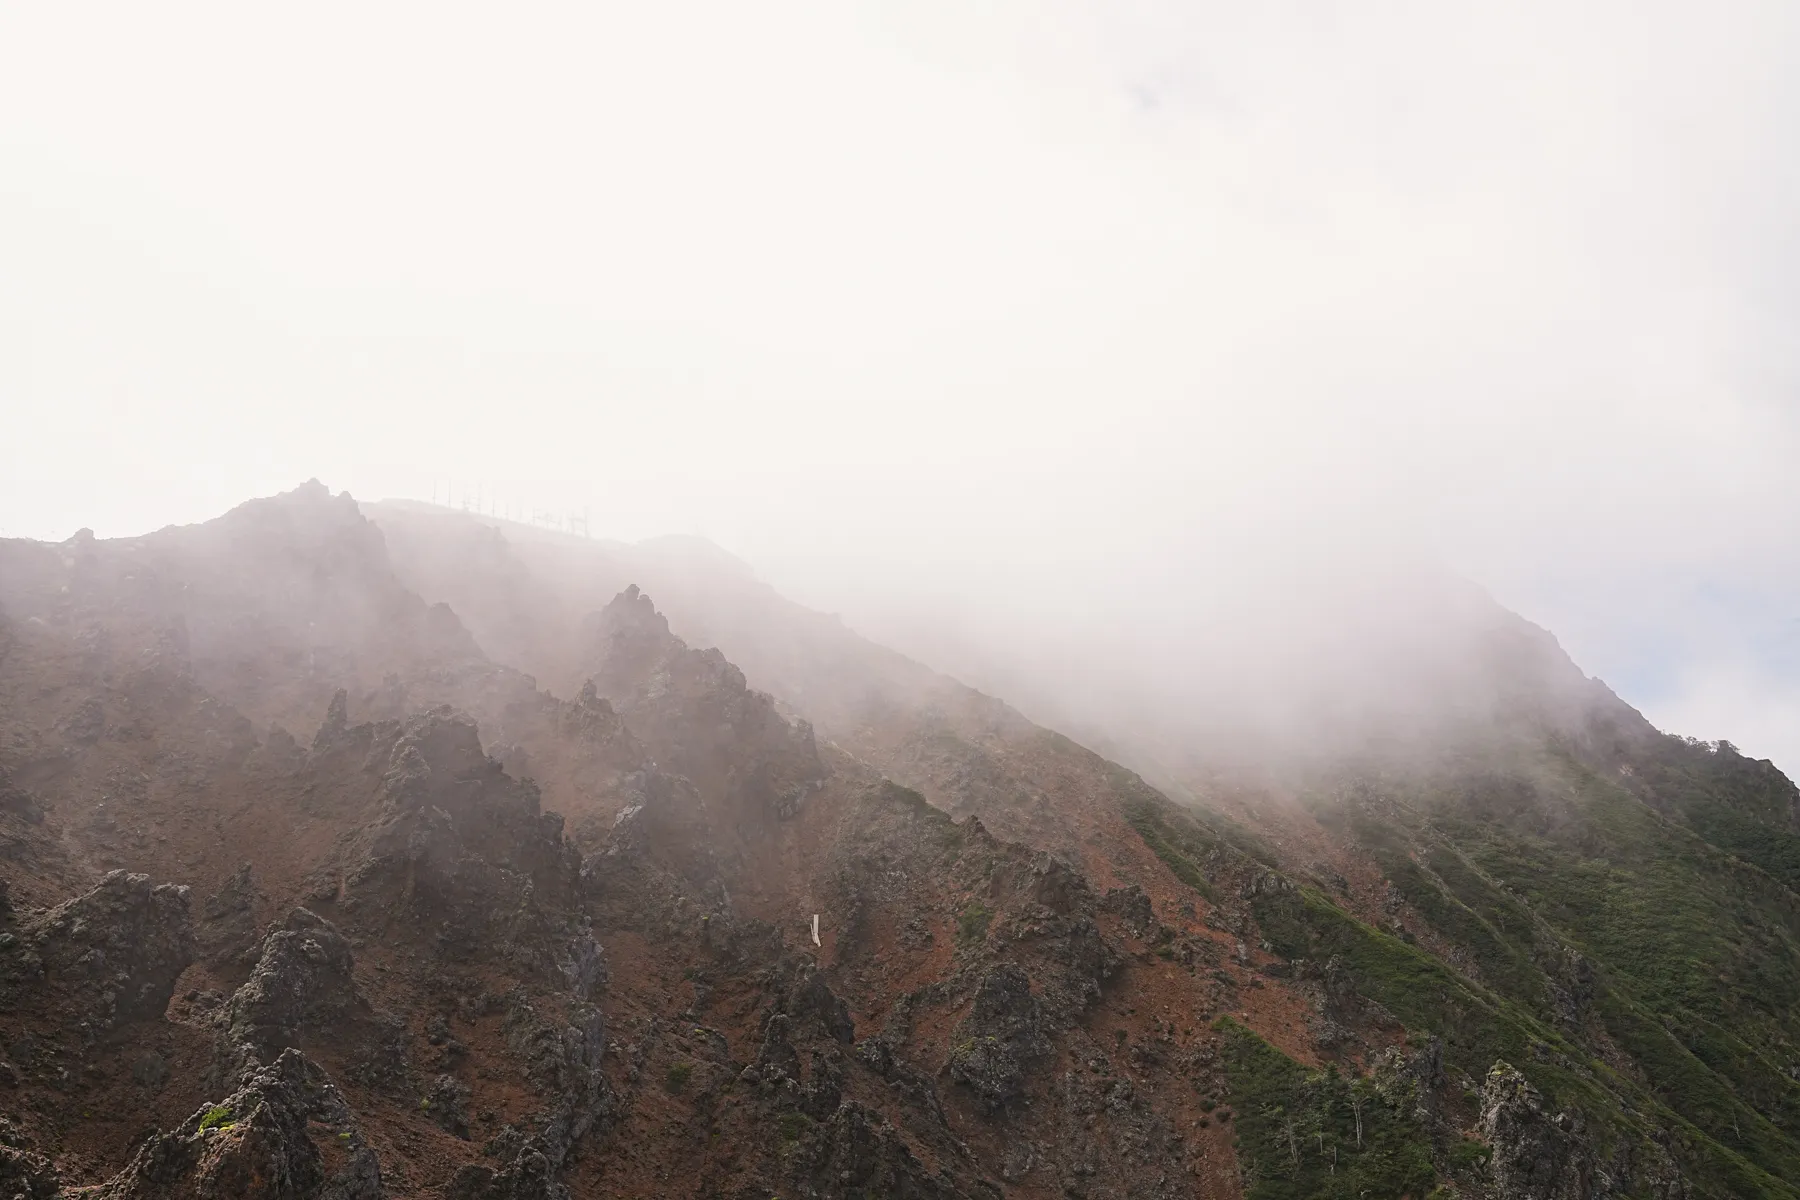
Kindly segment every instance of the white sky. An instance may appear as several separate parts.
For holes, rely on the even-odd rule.
[[[1800,766],[1800,475],[1800,220],[1800,6],[1791,3],[1179,4],[1157,0],[507,5],[24,4],[0,6],[0,533],[61,537],[86,524],[106,536],[195,520],[314,475],[360,496],[429,495],[445,479],[527,503],[589,507],[598,533],[705,532],[793,595],[876,627],[923,606],[986,630],[1030,607],[1061,631],[1179,613],[1191,589],[1275,544],[1394,542],[1429,546],[1541,624],[1659,723]]]

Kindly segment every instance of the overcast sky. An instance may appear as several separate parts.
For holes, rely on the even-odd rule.
[[[897,610],[927,608],[979,629],[1034,603],[1099,627],[1135,604],[1177,614],[1189,589],[1273,545],[1422,545],[1559,635],[1575,657],[1667,728],[1732,741],[1800,770],[1800,83],[1800,4],[1758,3],[1213,4],[1126,0],[651,4],[0,5],[0,534],[64,537],[83,524],[106,536],[194,520],[314,476],[366,498],[475,487],[518,505],[587,507],[597,533],[704,532],[800,599],[876,625]]]

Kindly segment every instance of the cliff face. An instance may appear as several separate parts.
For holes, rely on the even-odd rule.
[[[1254,1196],[1794,1196],[1800,859],[1794,789],[1767,765],[1656,733],[1525,626],[1499,622],[1484,715],[1431,752],[1318,759],[1282,776],[1194,782],[1202,804],[1176,804],[1126,769],[767,591],[727,560],[659,549],[530,541],[453,515],[357,508],[311,485],[200,526],[117,542],[0,543],[0,1184],[8,1195],[535,1198],[577,1195],[1033,1197]]]

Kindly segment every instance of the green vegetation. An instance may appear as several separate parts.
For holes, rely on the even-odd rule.
[[[1140,810],[1129,818],[1133,826],[1149,847],[1170,869],[1177,878],[1200,894],[1210,902],[1217,902],[1217,893],[1195,861],[1176,847],[1161,824],[1148,814],[1148,810]]]
[[[1368,1079],[1349,1079],[1332,1069],[1309,1071],[1227,1016],[1214,1025],[1224,1033],[1225,1063],[1230,1101],[1238,1113],[1239,1150],[1250,1172],[1247,1200],[1353,1200],[1365,1196],[1424,1196],[1437,1181],[1427,1135],[1412,1118],[1413,1100],[1409,1084],[1391,1086],[1384,1092]]]
[[[796,1111],[783,1112],[779,1120],[779,1128],[781,1137],[784,1142],[797,1142],[805,1136],[814,1123],[803,1113]]]
[[[690,1063],[680,1062],[670,1066],[666,1072],[665,1083],[668,1091],[672,1093],[680,1093],[687,1087],[691,1079],[693,1069]]]
[[[972,902],[959,913],[957,920],[957,936],[959,941],[967,943],[980,941],[985,939],[993,914],[990,909],[978,902]]]
[[[1800,835],[1795,835],[1796,791],[1777,771],[1730,751],[1671,738],[1628,744],[1629,762],[1602,767],[1553,741],[1524,738],[1445,756],[1434,764],[1323,779],[1313,802],[1318,818],[1374,858],[1412,915],[1435,931],[1430,946],[1455,948],[1446,961],[1402,933],[1369,927],[1320,890],[1270,876],[1249,843],[1220,823],[1148,803],[1129,814],[1139,835],[1191,887],[1257,880],[1250,903],[1262,937],[1287,959],[1336,960],[1357,991],[1392,1013],[1411,1033],[1441,1036],[1452,1079],[1480,1080],[1496,1059],[1516,1063],[1556,1108],[1579,1110],[1599,1153],[1662,1137],[1701,1197],[1800,1197],[1800,1017]],[[1473,1148],[1450,1149],[1439,1164],[1451,1175],[1475,1168]],[[1246,1129],[1263,1117],[1248,1105],[1239,1112]],[[1627,1071],[1612,1070],[1618,1051],[1630,1058]]]
[[[1763,764],[1751,764],[1729,751],[1663,738],[1617,784],[1567,755],[1553,752],[1534,774],[1515,772],[1511,780],[1484,779],[1437,799],[1436,808],[1451,807],[1444,838],[1463,847],[1473,875],[1501,881],[1542,926],[1537,939],[1578,948],[1595,966],[1588,1013],[1643,1071],[1653,1091],[1726,1155],[1707,1149],[1738,1195],[1761,1194],[1758,1180],[1738,1178],[1746,1162],[1784,1179],[1800,1178],[1800,1086],[1783,1067],[1794,1065],[1800,1032],[1800,898],[1770,873],[1707,841],[1698,830],[1731,826],[1741,845],[1756,841],[1773,861],[1789,834],[1772,827],[1758,840],[1743,831],[1765,819],[1787,820],[1787,799],[1768,797],[1778,779],[1790,799],[1793,788]],[[1535,956],[1553,988],[1558,963],[1540,947]],[[1472,880],[1449,876],[1444,887],[1466,895]],[[1504,806],[1490,802],[1497,791],[1512,802]]]
[[[1274,858],[1258,839],[1218,814],[1202,810],[1179,811],[1154,795],[1129,801],[1124,812],[1130,825],[1179,880],[1196,891],[1210,903],[1219,900],[1210,874],[1220,866],[1243,863],[1273,866]]]
[[[1467,956],[1467,968],[1525,1027],[1555,1027],[1549,1063],[1512,1056],[1545,1092],[1626,1134],[1673,1127],[1684,1171],[1710,1196],[1792,1196],[1800,1162],[1800,1086],[1790,1074],[1800,1042],[1800,899],[1778,875],[1800,842],[1788,829],[1794,788],[1765,764],[1750,763],[1730,751],[1664,737],[1632,748],[1631,762],[1606,772],[1551,742],[1450,764],[1401,785],[1384,780],[1384,804],[1350,805],[1347,826],[1414,910]],[[1647,1087],[1599,1067],[1600,1035],[1628,1055]],[[1569,1094],[1554,1077],[1565,1062],[1605,1089],[1598,1095]]]
[[[921,793],[884,778],[879,785],[879,794],[882,801],[895,806],[914,817],[948,825],[954,830],[954,823],[948,815],[931,805]]]
[[[1638,757],[1633,776],[1642,792],[1655,797],[1660,807],[1683,822],[1706,842],[1766,872],[1790,891],[1800,892],[1800,834],[1792,820],[1797,807],[1796,786],[1767,762],[1746,759],[1727,741],[1711,746],[1684,738],[1666,737]]]
[[[1381,1004],[1410,1030],[1436,1034],[1444,1040],[1446,1065],[1478,1080],[1498,1060],[1532,1062],[1532,1081],[1560,1105],[1597,1100],[1604,1095],[1592,1081],[1545,1059],[1567,1059],[1573,1049],[1559,1035],[1516,1004],[1474,984],[1424,950],[1360,922],[1311,889],[1263,890],[1253,900],[1253,911],[1266,939],[1289,959],[1339,960],[1361,993]]]
[[[198,1128],[202,1132],[214,1129],[229,1129],[234,1126],[232,1110],[227,1105],[217,1105],[212,1107],[203,1115]]]
[[[1478,1141],[1467,1138],[1462,1138],[1449,1149],[1448,1162],[1452,1172],[1458,1174],[1478,1171],[1485,1166],[1492,1154],[1491,1148]]]

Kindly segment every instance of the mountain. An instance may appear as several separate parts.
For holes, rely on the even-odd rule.
[[[0,541],[0,1187],[9,1196],[874,1197],[1792,1197],[1800,1194],[1800,793],[1768,763],[1661,733],[1566,658],[1552,637],[1464,589],[1406,579],[1407,616],[1310,644],[1298,662],[1330,651],[1332,702],[1284,709],[1287,737],[1217,750],[1215,710],[1144,700],[1155,721],[1123,718],[1030,671],[1029,711],[1079,714],[1074,730],[1127,766],[773,591],[732,557],[696,539],[596,542],[411,504],[360,505],[313,482],[205,523],[122,540]],[[1344,707],[1374,646],[1396,702]]]

